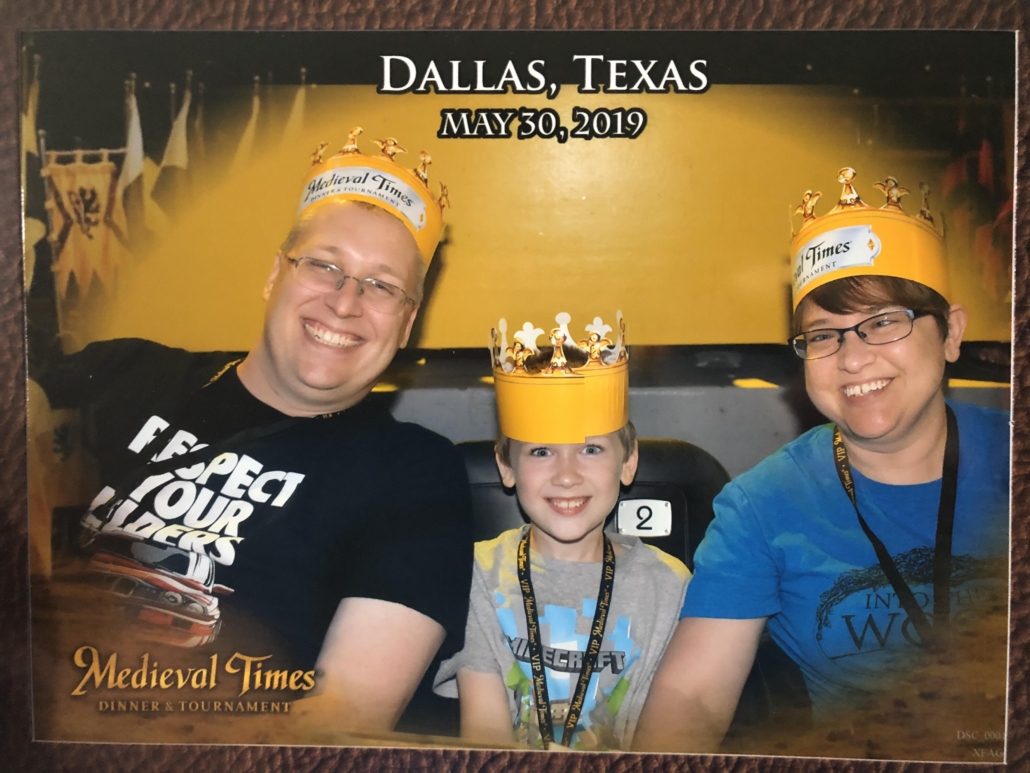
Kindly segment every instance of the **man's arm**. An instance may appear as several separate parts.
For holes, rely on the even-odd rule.
[[[123,400],[135,405],[145,395],[147,403],[158,403],[191,394],[200,389],[227,363],[239,357],[238,353],[220,352],[193,353],[141,339],[116,339],[94,342],[74,354],[64,355],[58,346],[44,353],[30,349],[30,376],[42,387],[54,409],[78,408],[104,399],[117,406]]]
[[[508,745],[515,744],[506,688],[500,676],[495,673],[487,673],[474,671],[468,668],[460,668],[457,675],[458,687],[461,709],[461,738],[479,743]]]
[[[367,733],[390,732],[410,700],[445,636],[445,629],[430,617],[397,603],[367,598],[345,598],[340,603],[328,630],[316,665],[318,697],[313,699],[309,706],[332,714],[319,716],[320,722],[337,730]]]
[[[744,685],[753,663],[766,618],[744,619],[723,619],[686,617],[681,619],[658,668],[638,722],[633,744],[634,749],[645,751],[716,752],[731,722]]]

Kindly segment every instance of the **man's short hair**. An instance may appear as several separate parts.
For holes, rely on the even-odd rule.
[[[631,421],[618,430],[618,438],[622,446],[625,453],[625,458],[629,458],[635,446],[637,439],[637,433],[635,427]],[[502,434],[500,434],[495,445],[495,449],[498,456],[505,465],[511,467],[511,460],[510,456],[512,439]]]
[[[317,210],[308,209],[295,220],[289,232],[279,248],[280,252],[284,255],[288,255],[300,238],[304,227]],[[416,249],[416,279],[413,298],[416,303],[421,303],[424,293],[424,287],[427,269],[426,263]],[[378,206],[365,201],[349,200],[347,204],[361,207],[367,210],[376,212],[389,217],[395,216]]]
[[[936,320],[942,341],[948,337],[950,305],[946,299],[936,291],[920,283],[906,279],[883,276],[856,276],[838,279],[814,289],[800,302],[793,315],[792,335],[800,335],[807,304],[812,303],[833,314],[851,314],[865,309],[888,305],[897,305],[916,311],[926,312]]]

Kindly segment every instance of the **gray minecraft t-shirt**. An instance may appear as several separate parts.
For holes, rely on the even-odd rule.
[[[624,549],[617,554],[613,598],[599,657],[599,665],[588,687],[581,717],[571,747],[580,750],[628,749],[653,675],[677,622],[690,571],[679,560],[630,536],[608,535]],[[507,688],[515,739],[536,748],[542,746],[535,713],[524,609],[517,575],[516,552],[525,527],[505,532],[493,540],[476,543],[471,602],[464,649],[441,665],[434,681],[436,693],[456,698],[458,668],[500,675]],[[531,572],[538,608],[555,739],[560,741],[571,695],[579,676],[582,656],[587,646],[601,574],[601,563],[585,563],[556,560],[531,551]]]

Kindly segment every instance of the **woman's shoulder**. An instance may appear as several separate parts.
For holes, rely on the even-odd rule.
[[[832,466],[832,425],[824,424],[813,428],[788,443],[750,469],[736,477],[727,484],[727,489],[736,488],[747,493],[777,490],[793,487],[797,482],[808,479],[814,467]]]
[[[963,476],[991,480],[997,488],[1008,489],[1008,481],[1011,425],[1009,411],[949,400],[948,404],[954,411],[959,430],[960,454],[960,468]]]
[[[986,438],[1003,438],[1007,441],[1010,430],[1010,413],[1006,410],[957,401],[948,400],[947,403],[954,412],[961,432],[971,432],[981,434]]]

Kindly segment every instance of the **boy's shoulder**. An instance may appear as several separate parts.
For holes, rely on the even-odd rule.
[[[499,563],[514,563],[517,553],[518,545],[527,527],[523,526],[511,529],[503,532],[495,538],[476,542],[474,546],[475,563],[477,568],[488,573],[494,571]]]
[[[649,572],[659,576],[670,575],[678,581],[682,582],[690,579],[691,573],[683,562],[674,556],[654,546],[644,542],[637,537],[608,535],[619,544],[630,551],[628,555],[629,560],[623,562],[627,571],[642,572]]]
[[[608,534],[611,538],[623,548],[624,560],[616,564],[618,569],[635,572],[646,572],[658,575],[669,574],[681,582],[690,578],[691,573],[683,562],[665,551],[644,542],[637,537],[614,534]],[[505,531],[493,539],[475,542],[475,561],[477,568],[486,573],[494,572],[501,566],[515,563],[519,543],[528,527],[524,526]]]

